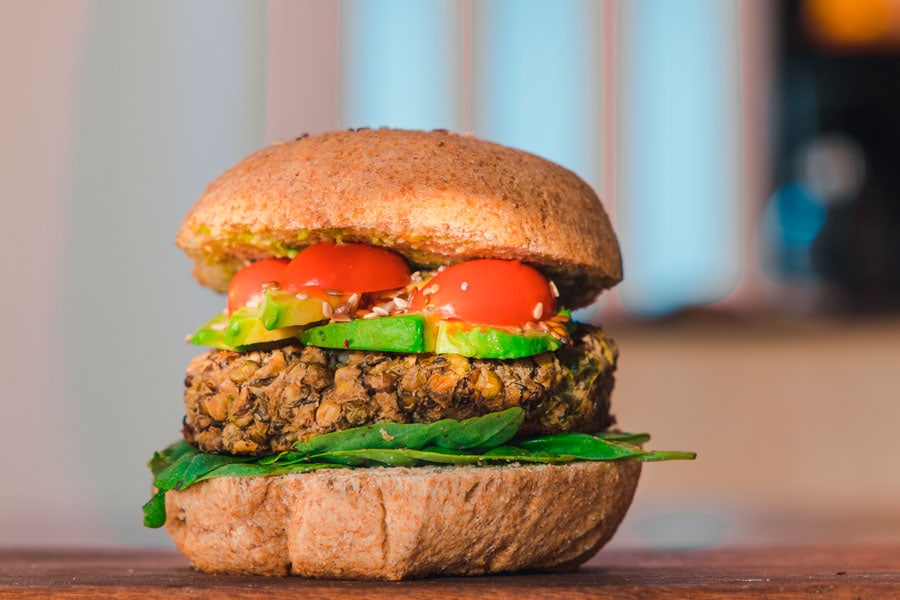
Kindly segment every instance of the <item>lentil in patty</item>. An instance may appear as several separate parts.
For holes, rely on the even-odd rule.
[[[185,381],[184,437],[205,452],[262,455],[288,450],[294,442],[325,433],[380,422],[433,422],[444,418],[465,419],[521,405],[527,416],[519,433],[520,437],[563,432],[594,432],[604,430],[615,422],[608,409],[617,355],[615,343],[598,329],[580,325],[572,344],[555,352],[511,360],[466,358],[459,355],[403,354],[325,349],[298,345],[240,353],[212,349],[191,361]]]

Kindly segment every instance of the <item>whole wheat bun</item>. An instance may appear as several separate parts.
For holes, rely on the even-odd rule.
[[[179,492],[166,493],[167,529],[178,547],[196,569],[207,572],[302,576],[320,578],[377,579],[395,580],[440,575],[472,575],[529,569],[571,571],[591,557],[614,533],[632,500],[642,465],[638,462],[582,462],[563,465],[511,465],[499,467],[450,467],[331,469],[304,474],[267,477],[227,477],[210,479]]]
[[[200,283],[224,292],[233,273],[249,261],[271,256],[289,256],[317,241],[361,242],[394,248],[416,267],[429,268],[482,257],[517,259],[537,267],[556,282],[564,305],[575,309],[590,303],[599,292],[622,280],[620,250],[607,215],[596,193],[574,173],[535,155],[471,137],[440,131],[429,132],[382,129],[332,132],[277,144],[250,155],[209,185],[185,219],[175,241],[195,262],[194,274]]]

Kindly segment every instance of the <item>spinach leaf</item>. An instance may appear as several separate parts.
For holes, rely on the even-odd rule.
[[[143,506],[144,524],[149,527],[161,527],[166,522],[165,493],[171,490],[183,490],[194,484],[214,477],[241,476],[267,476],[309,472],[317,469],[379,466],[456,465],[478,465],[509,462],[544,463],[565,463],[577,461],[639,460],[643,461],[688,460],[695,458],[695,453],[671,451],[644,451],[640,445],[648,441],[650,435],[612,432],[594,434],[566,433],[541,436],[525,440],[512,440],[524,418],[524,411],[519,407],[461,421],[448,419],[429,424],[381,423],[322,435],[294,445],[292,449],[275,455],[262,457],[203,454],[182,440],[154,454],[148,464],[154,476],[155,495]]]
[[[634,457],[644,462],[655,462],[675,460],[693,460],[697,457],[697,453],[693,452],[677,451],[645,451]]]
[[[148,465],[155,477],[164,470],[176,462],[181,456],[194,450],[192,446],[185,441],[182,440],[161,451],[155,452]]]
[[[478,464],[482,459],[482,455],[478,453],[470,453],[463,451],[456,451],[436,446],[420,449],[409,449],[405,448],[387,449],[363,449],[328,452],[310,457],[310,460],[326,460],[336,462],[350,466],[372,466],[381,465],[394,467],[399,466],[417,466],[423,464]]]
[[[253,461],[253,457],[239,457],[209,454],[205,454],[198,451],[183,454],[177,461],[161,472],[155,478],[154,485],[160,489],[173,490],[181,490],[202,479],[211,472],[223,466],[236,463],[243,463]]]
[[[143,523],[146,527],[153,528],[158,528],[163,526],[166,521],[165,498],[166,490],[158,490],[148,502],[144,504],[142,508],[143,514]]]
[[[310,456],[309,461],[325,460],[354,467],[379,466],[416,466],[428,464],[478,465],[493,462],[562,463],[581,461],[608,461],[629,459],[647,461],[693,459],[696,455],[692,453],[665,451],[644,451],[639,446],[597,439],[592,435],[575,438],[552,440],[544,440],[542,444],[528,444],[499,446],[483,452],[454,451],[438,447],[429,447],[422,449],[365,449],[333,451]]]
[[[548,453],[552,455],[563,455],[575,457],[585,460],[615,460],[639,455],[642,451],[641,447],[618,441],[611,441],[587,434],[569,433],[543,436],[521,442],[518,446],[526,450]]]
[[[505,443],[515,435],[524,419],[524,411],[519,406],[506,410],[464,420],[446,419],[428,424],[418,424],[380,423],[316,436],[308,441],[295,443],[292,451],[304,455],[315,455],[328,452],[370,449],[420,449],[431,445],[451,449],[462,449],[489,448]]]
[[[215,477],[269,476],[308,472],[324,468],[344,468],[344,464],[323,462],[309,463],[290,462],[267,464],[263,464],[255,457],[241,457],[203,454],[185,442],[181,441],[154,455],[150,465],[159,468],[161,461],[160,456],[170,457],[177,456],[176,460],[160,471],[155,471],[154,486],[157,491],[151,499],[142,507],[145,527],[160,528],[166,521],[165,504],[165,493],[171,490],[182,490],[201,481]]]
[[[210,472],[191,483],[197,483],[201,481],[215,477],[236,477],[259,476],[270,476],[310,472],[325,468],[343,468],[344,464],[321,462],[317,463],[290,464],[269,466],[256,463],[233,463],[224,465]]]
[[[622,442],[637,445],[642,445],[650,440],[650,435],[645,433],[606,432],[591,434],[591,435],[600,439],[611,441]]]

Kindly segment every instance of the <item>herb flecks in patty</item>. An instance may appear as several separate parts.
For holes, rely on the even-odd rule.
[[[195,358],[189,366],[186,379],[184,437],[205,452],[262,455],[288,450],[293,443],[317,435],[378,422],[425,423],[448,418],[463,419],[520,406],[526,415],[519,437],[565,432],[593,432],[605,430],[615,422],[608,409],[617,353],[615,343],[598,330],[583,326],[574,334],[575,344],[559,351],[515,360],[471,359],[455,355],[403,354],[334,350],[295,346],[243,353],[213,350]]]

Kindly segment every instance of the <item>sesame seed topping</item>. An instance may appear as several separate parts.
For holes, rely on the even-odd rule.
[[[331,306],[328,302],[324,301],[322,303],[322,311],[323,315],[327,318],[331,318],[333,314],[333,310]]]
[[[463,291],[465,291],[468,289],[469,285],[467,281],[463,281],[460,285],[460,289]]]
[[[542,302],[538,302],[535,306],[533,310],[532,314],[535,319],[540,319],[541,316],[543,312],[543,306]]]
[[[309,295],[305,293],[299,293],[295,295],[298,300],[305,300],[309,298]]]
[[[559,291],[554,281],[550,280],[549,283],[550,289],[552,294],[554,298],[558,298],[559,296]]]
[[[400,309],[407,309],[409,305],[409,301],[399,296],[395,297],[393,300],[394,304]]]
[[[225,331],[227,328],[228,323],[214,323],[209,326],[209,330],[210,329],[214,331]]]
[[[372,312],[380,316],[387,316],[391,313],[390,312],[384,308],[376,305],[372,307]]]
[[[374,312],[370,312],[365,314],[361,317],[364,319],[370,319],[378,317],[379,315]]]

